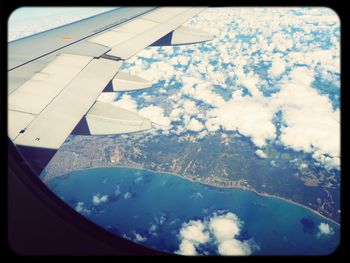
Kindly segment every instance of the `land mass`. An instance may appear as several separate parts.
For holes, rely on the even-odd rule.
[[[327,171],[311,160],[309,155],[284,149],[276,145],[266,147],[264,151],[267,156],[262,158],[255,154],[255,146],[247,139],[235,133],[209,136],[199,140],[189,134],[182,136],[169,136],[139,133],[131,135],[113,136],[70,136],[57,153],[44,171],[43,180],[49,180],[55,177],[65,175],[75,170],[100,167],[129,167],[176,174],[193,181],[219,187],[235,187],[254,191],[259,194],[273,196],[302,205],[338,223],[340,216],[339,197],[340,180],[338,171]]]

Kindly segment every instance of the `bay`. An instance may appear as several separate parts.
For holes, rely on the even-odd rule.
[[[117,235],[156,249],[173,253],[178,251],[182,238],[179,231],[191,221],[209,222],[213,218],[226,213],[232,213],[238,217],[241,223],[239,234],[235,238],[241,242],[249,242],[252,255],[323,255],[331,253],[338,247],[340,236],[340,226],[320,216],[305,208],[277,198],[259,195],[251,191],[234,188],[220,188],[189,181],[176,175],[152,172],[144,169],[119,168],[99,168],[73,172],[64,176],[55,178],[47,182],[48,187],[73,208],[98,225]],[[211,238],[205,245],[197,246],[197,254],[218,254],[218,241]],[[325,227],[325,231],[321,232],[321,226]]]

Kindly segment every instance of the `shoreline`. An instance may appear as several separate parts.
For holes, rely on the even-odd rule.
[[[180,177],[184,179],[195,183],[199,183],[203,185],[220,188],[229,189],[240,189],[246,191],[250,191],[262,197],[269,197],[278,199],[298,206],[302,207],[319,216],[335,224],[339,227],[340,227],[340,223],[339,223],[333,219],[327,217],[319,212],[308,206],[283,197],[266,193],[263,193],[259,192],[255,189],[250,188],[242,186],[234,186],[228,187],[217,185],[212,184],[196,180],[194,180],[185,176],[175,173],[168,172],[164,171],[156,171],[146,168],[135,167],[129,166],[117,165],[115,166],[109,166],[91,167],[72,171],[70,172],[89,170],[103,168],[123,168],[130,169],[147,171],[152,173],[161,174],[161,173]],[[44,183],[56,177],[58,177],[66,175],[66,174],[62,175],[61,175],[50,178],[45,180],[46,176],[42,179]]]

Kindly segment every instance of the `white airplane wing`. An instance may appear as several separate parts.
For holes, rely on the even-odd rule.
[[[211,40],[211,35],[181,25],[200,12],[204,8],[166,7],[157,8],[149,7],[135,8],[123,7],[99,15],[14,41],[8,44],[8,134],[10,138],[33,168],[38,175],[71,133],[95,135],[127,133],[151,129],[151,122],[143,117],[108,103],[97,101],[98,96],[112,83],[113,91],[123,91],[134,90],[149,87],[151,84],[141,78],[119,71],[123,61],[133,56],[148,46],[177,45],[196,43]]]

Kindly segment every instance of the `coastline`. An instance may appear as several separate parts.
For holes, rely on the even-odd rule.
[[[228,189],[240,189],[245,191],[249,191],[253,192],[258,195],[264,197],[269,197],[279,199],[286,202],[302,207],[319,216],[335,224],[339,227],[340,227],[340,223],[339,223],[333,219],[329,218],[310,207],[308,207],[308,206],[283,197],[266,193],[261,193],[254,189],[242,186],[226,186],[228,187],[207,183],[199,180],[195,180],[179,174],[163,171],[156,171],[146,168],[135,167],[129,166],[118,165],[114,166],[110,166],[92,167],[81,169],[73,170],[76,171],[80,171],[97,169],[102,168],[121,168],[139,170],[147,171],[152,173],[161,174],[166,174],[174,176],[177,176],[187,180],[195,183],[199,183],[203,185],[214,187]],[[42,179],[44,183],[56,177],[60,177],[65,175],[59,175],[61,176],[56,176],[45,180],[45,177],[43,178]]]

